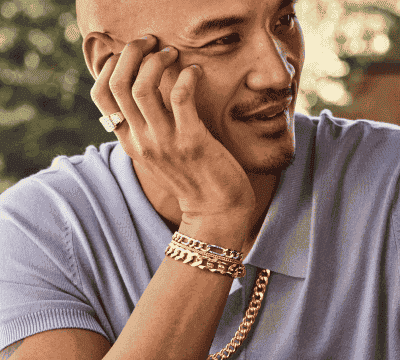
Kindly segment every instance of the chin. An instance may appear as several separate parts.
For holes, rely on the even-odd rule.
[[[243,157],[241,156],[237,159],[246,173],[248,174],[267,175],[271,174],[278,175],[292,165],[295,159],[295,140],[290,136],[286,136],[278,140],[272,141],[270,145],[262,149],[249,147]]]

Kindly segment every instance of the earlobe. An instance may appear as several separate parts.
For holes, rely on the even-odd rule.
[[[112,38],[106,34],[98,32],[92,32],[87,35],[83,41],[82,47],[85,61],[88,69],[95,81],[98,77],[107,60],[112,56],[122,50],[124,46],[124,44],[118,45]],[[117,51],[120,47],[121,50]]]

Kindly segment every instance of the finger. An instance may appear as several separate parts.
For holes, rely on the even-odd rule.
[[[132,95],[137,105],[145,119],[149,127],[149,130],[163,134],[167,131],[171,129],[170,119],[167,117],[166,112],[163,106],[163,99],[159,88],[164,71],[175,62],[178,56],[178,52],[175,48],[172,47],[161,50],[163,51],[151,55],[143,65],[138,75],[135,83],[132,89]]]
[[[175,85],[171,92],[170,98],[176,124],[177,131],[181,134],[192,134],[197,136],[195,133],[197,129],[203,136],[205,126],[198,116],[195,100],[195,91],[198,81],[202,75],[202,71],[198,65],[192,65],[181,72]]]
[[[124,115],[131,128],[146,124],[145,121],[141,114],[132,97],[132,86],[136,79],[139,69],[144,57],[154,48],[157,42],[156,38],[150,35],[145,39],[138,39],[126,45],[115,67],[114,71],[109,80],[109,87],[120,109]]]
[[[109,87],[109,82],[112,75],[115,67],[117,63],[119,56],[115,55],[110,58],[105,64],[102,69],[95,83],[90,92],[91,97],[93,101],[97,107],[104,116],[120,111],[119,107]]]

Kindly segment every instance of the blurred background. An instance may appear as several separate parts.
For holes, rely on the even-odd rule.
[[[97,146],[104,142],[117,140],[114,134],[106,132],[97,119],[102,115],[89,97],[94,81],[86,67],[82,52],[82,39],[76,21],[75,0],[0,0],[0,193],[21,179],[50,166],[52,159],[57,156],[82,154],[89,144]],[[325,108],[330,109],[334,116],[352,119],[367,119],[400,125],[400,0],[372,1],[300,0],[296,6],[297,14],[303,29],[306,46],[306,60],[301,79],[296,111],[310,115],[317,115]]]

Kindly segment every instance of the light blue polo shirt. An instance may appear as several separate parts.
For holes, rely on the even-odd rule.
[[[244,316],[249,302],[257,267],[270,269],[272,273],[260,311],[249,335],[232,359],[304,360],[363,359],[400,359],[400,290],[399,267],[400,225],[400,127],[371,121],[352,121],[334,118],[329,111],[323,111],[318,118],[295,113],[296,160],[282,174],[279,186],[254,247],[245,260],[247,276],[234,280],[210,353],[217,353],[232,339]],[[130,160],[117,141],[101,145],[99,149],[89,145],[84,155],[57,157],[49,168],[21,181],[0,195],[0,349],[28,336],[47,330],[63,328],[82,328],[100,333],[113,345],[163,259],[172,234],[146,198],[136,177]]]

